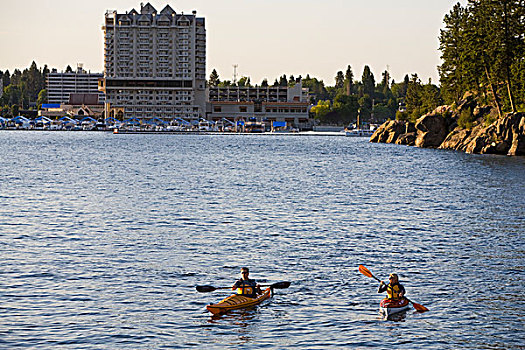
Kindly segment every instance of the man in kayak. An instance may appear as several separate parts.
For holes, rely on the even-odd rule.
[[[389,279],[389,284],[385,284],[382,280],[379,287],[378,293],[383,293],[381,292],[387,291],[388,299],[397,300],[403,299],[405,294],[405,288],[400,284],[398,279],[398,275],[394,273],[391,273]]]
[[[232,290],[237,290],[237,294],[238,294],[254,298],[259,294],[262,294],[259,284],[257,284],[255,280],[249,278],[249,270],[246,266],[241,269],[241,278],[232,286]]]

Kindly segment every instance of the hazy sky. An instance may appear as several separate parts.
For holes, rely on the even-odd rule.
[[[221,80],[232,79],[234,63],[238,65],[238,76],[249,76],[253,84],[259,84],[265,77],[271,82],[283,74],[296,76],[309,74],[325,81],[326,85],[333,85],[337,70],[345,71],[348,64],[352,66],[355,78],[360,80],[364,65],[369,65],[378,82],[387,66],[396,82],[402,80],[405,74],[417,73],[425,83],[430,77],[434,83],[438,81],[437,66],[440,62],[438,47],[438,37],[444,16],[458,0],[181,0],[168,2],[155,0],[150,2],[159,12],[167,3],[178,13],[196,10],[199,17],[205,17],[207,33],[207,77],[215,67]],[[116,10],[120,13],[140,8],[140,0],[91,0],[87,1],[69,0],[1,0],[0,21],[0,70],[27,69],[33,60],[41,67],[46,64],[51,68],[65,69],[68,64],[75,68],[77,63],[83,63],[85,69],[95,72],[103,72],[103,33],[101,28],[106,10]]]

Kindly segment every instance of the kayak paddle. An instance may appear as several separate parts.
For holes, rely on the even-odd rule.
[[[380,282],[383,282],[380,280],[371,273],[367,268],[362,265],[359,265],[359,271],[364,275],[367,277],[372,278]],[[417,311],[421,312],[425,312],[430,310],[429,309],[422,305],[414,302],[409,299],[405,297],[405,299],[411,303]]]
[[[201,286],[196,286],[196,290],[201,293],[212,292],[219,289],[230,289],[233,287],[216,287],[208,285],[205,285]],[[285,289],[289,287],[291,283],[292,282],[286,281],[282,281],[284,282],[278,282],[273,284],[267,285],[268,284],[259,285],[262,287],[269,287],[275,289]]]

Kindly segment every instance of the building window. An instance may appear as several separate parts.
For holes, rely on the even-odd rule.
[[[240,106],[239,109],[241,113],[246,113],[247,111],[247,107],[245,106]]]
[[[214,112],[222,112],[222,110],[221,106],[214,106],[213,109]]]

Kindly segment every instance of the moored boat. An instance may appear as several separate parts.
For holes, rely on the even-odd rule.
[[[409,302],[406,298],[401,299],[397,300],[385,298],[380,303],[380,313],[381,313],[386,316],[389,316],[406,310],[410,307]]]
[[[374,133],[374,131],[373,130],[365,129],[350,129],[352,130],[347,130],[345,131],[345,135],[348,137],[371,137]]]
[[[208,311],[215,315],[225,313],[231,310],[246,308],[252,307],[257,305],[270,298],[272,293],[272,288],[268,287],[270,288],[265,289],[261,295],[255,298],[248,297],[243,295],[236,294],[228,297],[216,304],[211,304],[206,306]]]

